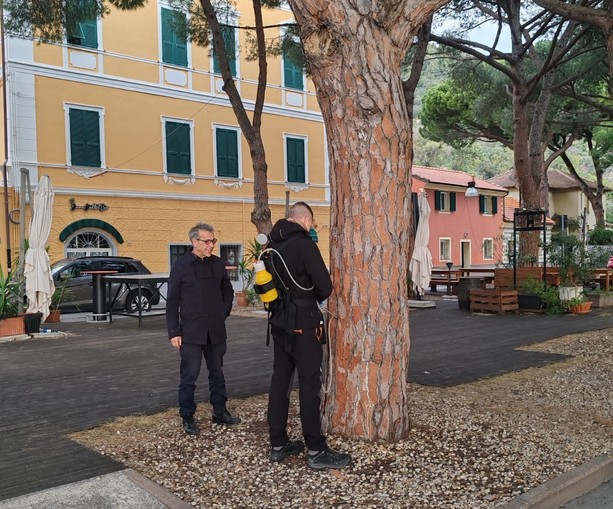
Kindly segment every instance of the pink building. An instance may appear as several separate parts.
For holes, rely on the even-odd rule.
[[[428,167],[412,166],[412,190],[415,198],[419,192],[426,192],[431,211],[429,220],[430,234],[429,248],[432,253],[433,268],[446,268],[446,262],[453,262],[454,267],[491,267],[503,261],[503,248],[502,235],[504,206],[503,199],[508,194],[505,188],[464,172]],[[469,188],[477,190],[468,191],[476,196],[465,196]]]

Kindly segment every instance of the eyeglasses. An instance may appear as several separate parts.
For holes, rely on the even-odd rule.
[[[217,241],[217,239],[216,238],[210,239],[204,239],[196,238],[195,240],[205,243],[207,246],[212,244],[215,245]]]

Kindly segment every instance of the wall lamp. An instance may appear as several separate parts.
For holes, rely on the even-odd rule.
[[[468,197],[478,197],[479,193],[476,187],[476,183],[474,179],[474,177],[472,180],[468,182],[468,186],[465,192],[465,196]]]

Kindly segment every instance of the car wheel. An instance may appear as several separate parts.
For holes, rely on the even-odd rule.
[[[138,312],[139,308],[143,311],[149,311],[151,308],[151,295],[147,292],[141,290],[140,301],[139,300],[139,296],[137,291],[131,291],[127,298],[125,307],[126,311],[131,312]]]

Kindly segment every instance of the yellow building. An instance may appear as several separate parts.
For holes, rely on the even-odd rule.
[[[51,260],[87,254],[112,254],[139,258],[154,272],[167,272],[173,260],[186,249],[188,228],[201,221],[214,225],[219,242],[217,252],[230,264],[240,259],[257,233],[249,218],[253,207],[253,171],[248,147],[226,96],[212,51],[188,42],[174,31],[172,10],[163,0],[152,0],[136,11],[112,11],[107,17],[80,24],[78,34],[68,34],[62,44],[43,44],[30,39],[7,37],[5,47],[8,202],[9,216],[18,221],[22,170],[27,169],[33,189],[41,175],[49,175],[56,193],[49,246]],[[262,130],[268,160],[268,183],[273,222],[285,214],[286,199],[306,201],[315,208],[320,250],[328,258],[329,197],[328,166],[323,122],[312,84],[288,57],[268,60],[268,80]],[[258,73],[257,62],[247,61],[247,31],[227,27],[223,36],[234,45],[235,57],[230,63],[247,112],[252,114]],[[227,20],[228,25],[254,26],[252,2],[239,0]],[[282,25],[294,19],[288,7],[265,11],[265,25]],[[12,221],[9,226],[13,255],[19,252],[19,227]],[[6,267],[6,219],[2,213],[4,223],[0,232],[1,260]],[[279,34],[279,28],[266,30],[268,38]]]

